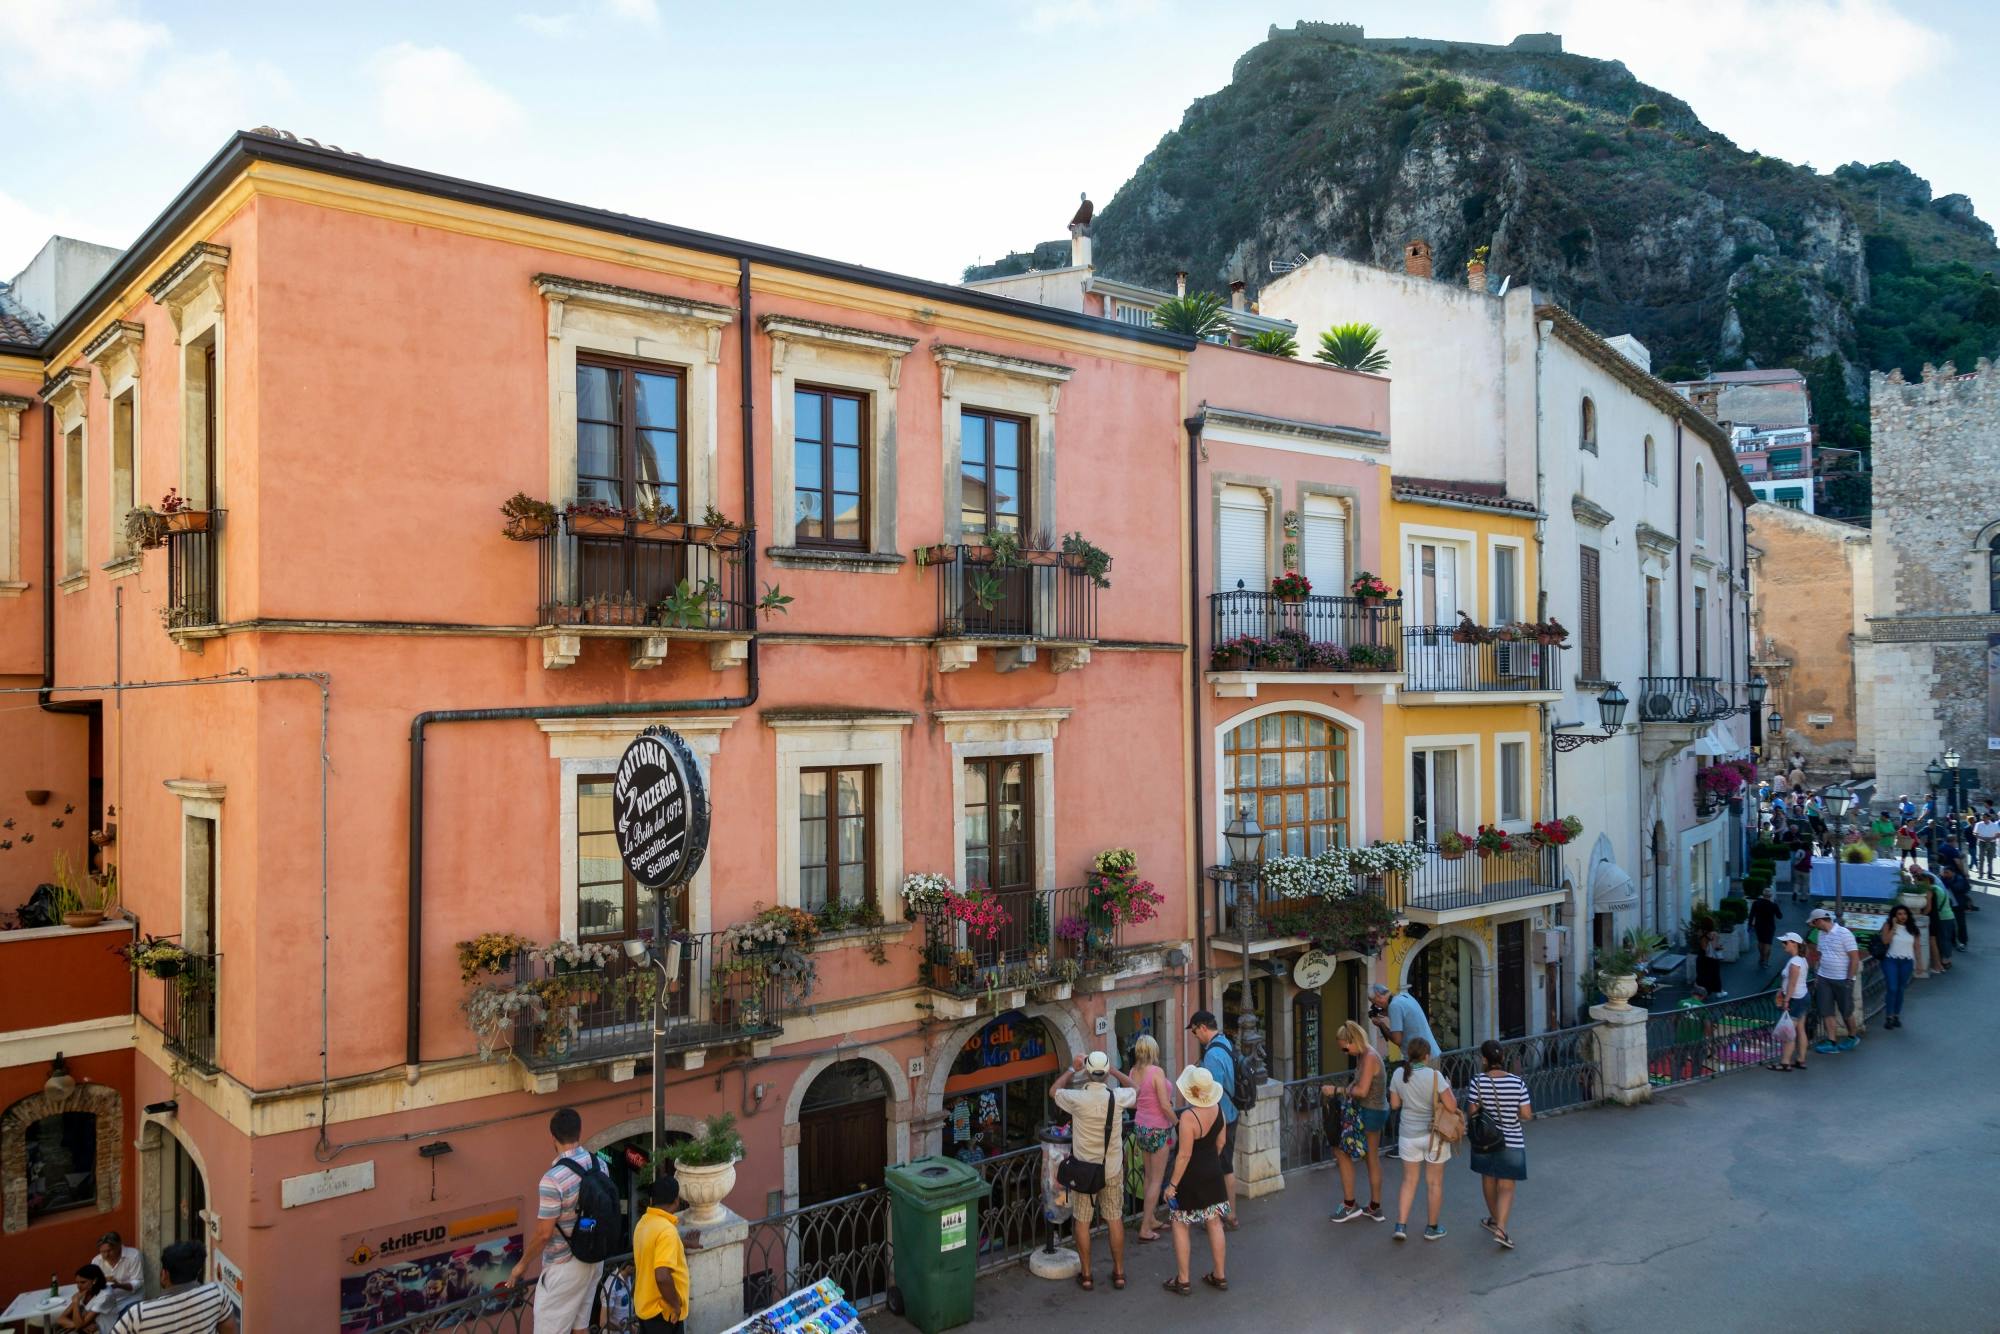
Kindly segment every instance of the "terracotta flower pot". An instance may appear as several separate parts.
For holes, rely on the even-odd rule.
[[[163,515],[166,529],[170,532],[205,532],[211,529],[211,512],[207,510],[180,510]]]
[[[621,517],[608,517],[599,515],[571,514],[568,518],[568,528],[575,535],[623,535],[626,530],[626,521]]]
[[[688,533],[688,524],[672,521],[655,521],[637,520],[634,526],[634,535],[642,539],[657,541],[685,541]]]
[[[73,928],[85,928],[97,926],[103,921],[105,914],[100,910],[87,910],[63,914],[64,925]]]

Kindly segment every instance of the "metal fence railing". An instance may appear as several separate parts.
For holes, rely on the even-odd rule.
[[[996,566],[991,548],[961,545],[941,548],[948,556],[928,562],[935,567],[939,635],[948,638],[998,639],[1090,643],[1097,638],[1098,584],[1070,558],[1055,552],[1022,552],[1023,564]],[[1040,563],[1051,556],[1055,563]]]
[[[1598,1026],[1594,1023],[1501,1041],[1504,1069],[1520,1077],[1527,1086],[1536,1117],[1593,1104],[1601,1099],[1603,1085],[1599,1063]],[[1445,1052],[1433,1062],[1462,1095],[1474,1077],[1486,1069],[1478,1047],[1468,1047]]]
[[[1642,723],[1694,723],[1711,721],[1726,715],[1731,707],[1721,689],[1720,678],[1703,676],[1686,677],[1641,677],[1636,702],[1637,718]]]
[[[744,555],[755,538],[748,529],[698,530],[679,524],[650,524],[631,516],[609,519],[563,514],[540,539],[539,619],[543,625],[578,625],[717,632],[749,632],[753,627],[752,597]],[[699,532],[711,533],[707,540],[696,540]]]
[[[1352,1082],[1353,1071],[1292,1080],[1282,1085],[1279,1119],[1280,1170],[1287,1173],[1331,1162],[1336,1145],[1326,1132],[1327,1120],[1326,1109],[1335,1105],[1322,1094],[1325,1085],[1343,1088]]]
[[[1505,639],[1482,643],[1458,642],[1454,626],[1409,627],[1405,632],[1405,689],[1412,692],[1489,692],[1548,691],[1564,689],[1563,648],[1559,643],[1545,643],[1532,639]]]
[[[1483,855],[1473,848],[1451,857],[1433,847],[1427,860],[1407,876],[1389,876],[1389,906],[1398,913],[1413,909],[1440,911],[1477,906],[1550,892],[1562,884],[1560,848],[1530,843],[1517,835],[1515,848]]]
[[[165,536],[168,555],[168,593],[161,617],[169,631],[214,625],[219,621],[219,533],[225,511],[183,511],[168,518],[197,525],[192,527],[170,527]]]
[[[858,1310],[883,1302],[893,1278],[889,1193],[881,1186],[770,1216],[750,1224],[745,1249],[742,1310],[745,1316],[765,1308],[786,1295],[827,1277],[836,1282]]]
[[[1779,1014],[1775,989],[1700,1006],[1690,1006],[1654,1014],[1647,1021],[1648,1075],[1655,1087],[1693,1082],[1775,1062],[1781,1053],[1774,1033]],[[1871,958],[1863,958],[1861,1020],[1864,1028],[1883,1012],[1886,1002],[1886,987],[1878,964]],[[1816,1041],[1820,1034],[1817,1014],[1809,1008],[1805,1021],[1809,1039]]]
[[[218,955],[190,954],[178,975],[165,980],[163,1035],[168,1052],[202,1074],[214,1074],[220,1069],[217,1061]]]
[[[1289,602],[1267,591],[1239,589],[1211,594],[1210,668],[1217,670],[1392,673],[1399,670],[1402,604],[1400,599],[1370,599],[1315,594]]]
[[[1007,918],[991,937],[971,932],[940,908],[921,911],[924,934],[923,985],[959,996],[1037,985],[1061,979],[1068,971],[1064,964],[1075,962],[1077,974],[1099,973],[1115,967],[1122,941],[1122,925],[1090,906],[1088,885],[1045,890],[985,890],[984,897],[998,901]]]

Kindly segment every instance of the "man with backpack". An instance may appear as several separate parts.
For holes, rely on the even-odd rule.
[[[558,1156],[538,1182],[538,1217],[509,1282],[520,1283],[533,1256],[540,1255],[541,1271],[534,1303],[534,1334],[586,1334],[603,1261],[622,1250],[619,1194],[602,1161],[581,1146],[581,1117],[575,1109],[563,1106],[552,1115],[549,1126]]]
[[[1220,1103],[1225,1124],[1221,1153],[1226,1199],[1225,1227],[1233,1231],[1240,1226],[1235,1207],[1237,1185],[1234,1171],[1239,1095],[1246,1091],[1238,1085],[1238,1067],[1235,1050],[1229,1038],[1220,1031],[1213,1013],[1204,1009],[1194,1012],[1186,1027],[1200,1045],[1199,1064],[1209,1071],[1224,1092]]]

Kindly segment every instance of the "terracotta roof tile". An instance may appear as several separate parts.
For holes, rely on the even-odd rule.
[[[46,337],[49,331],[48,326],[13,297],[9,284],[0,281],[0,342],[36,346]]]
[[[1399,477],[1393,480],[1393,493],[1398,499],[1437,500],[1514,513],[1533,514],[1537,512],[1532,502],[1508,498],[1503,483],[1458,481],[1436,479]]]

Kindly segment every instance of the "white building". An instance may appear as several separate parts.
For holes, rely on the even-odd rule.
[[[1358,320],[1377,325],[1391,362],[1392,468],[1398,476],[1505,485],[1507,496],[1538,507],[1537,620],[1557,619],[1571,631],[1562,700],[1543,706],[1543,774],[1554,812],[1579,816],[1587,830],[1565,859],[1568,977],[1585,976],[1591,950],[1633,926],[1677,936],[1696,896],[1718,901],[1727,889],[1734,832],[1728,812],[1698,813],[1693,780],[1698,766],[1749,751],[1744,692],[1749,654],[1744,508],[1753,498],[1736,464],[1728,433],[1649,371],[1647,350],[1627,335],[1607,341],[1524,286],[1492,296],[1481,272],[1466,285],[1431,279],[1428,247],[1417,242],[1403,274],[1320,255],[1264,291],[1261,312],[1297,324],[1305,341],[1334,324]],[[1602,739],[1599,699],[1615,684],[1630,702],[1619,731]],[[1571,988],[1562,1013],[1574,1014],[1582,994]]]

